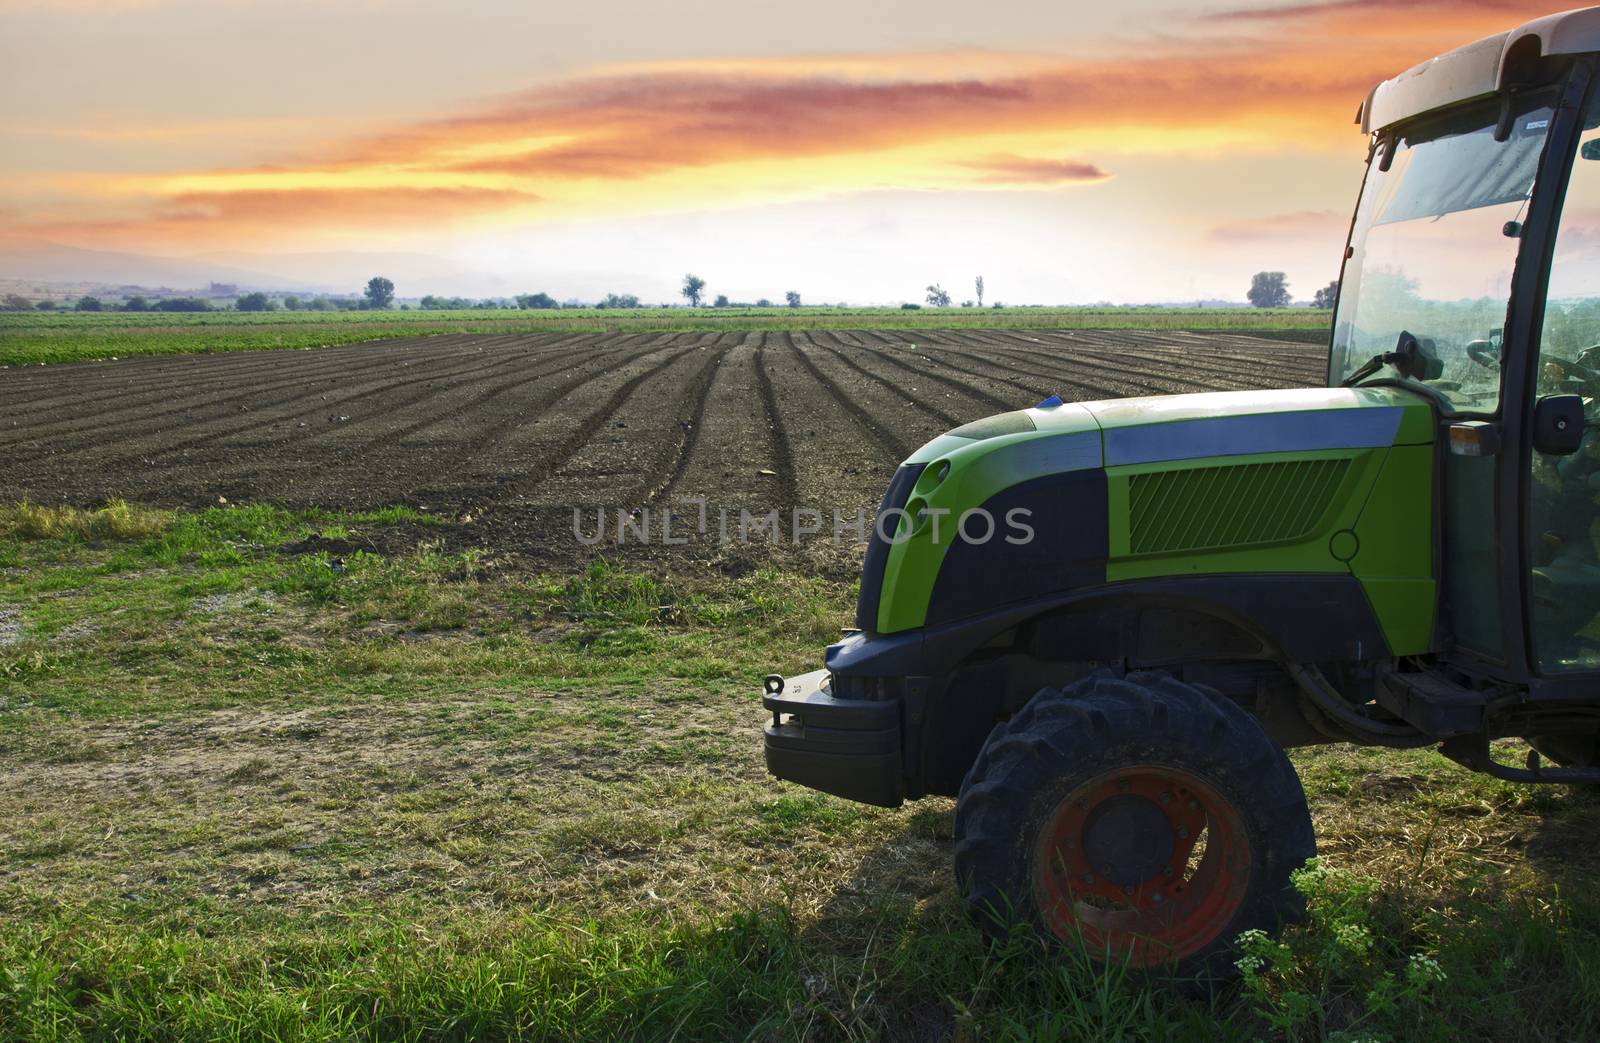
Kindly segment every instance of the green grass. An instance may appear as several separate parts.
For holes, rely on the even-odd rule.
[[[95,540],[121,539],[126,540],[150,536],[164,531],[170,523],[170,515],[166,512],[131,505],[118,499],[98,509],[88,510],[67,506],[43,506],[25,502],[9,506],[0,506],[0,538]]]
[[[577,574],[543,574],[470,546],[470,529],[402,508],[347,515],[256,506],[164,513],[117,505],[108,512],[3,512],[0,530],[0,1039],[1224,1039],[1585,1039],[1600,1033],[1600,801],[1592,791],[1521,787],[1466,773],[1433,753],[1323,748],[1295,753],[1319,829],[1322,862],[1299,877],[1311,915],[1281,939],[1245,939],[1243,982],[1206,1000],[1188,1000],[1118,970],[1095,972],[1080,956],[1049,960],[1025,937],[992,956],[963,922],[949,873],[951,802],[933,799],[891,811],[852,804],[771,780],[760,765],[758,676],[809,667],[849,614],[851,585],[766,569],[742,578],[642,574],[599,561]]]
[[[971,309],[809,308],[693,309],[466,311],[127,313],[0,313],[0,366],[156,355],[319,347],[397,337],[463,333],[608,332],[861,328],[888,329],[957,328],[1086,328],[1260,332],[1313,337],[1327,334],[1330,313],[1305,309],[1042,308]]]

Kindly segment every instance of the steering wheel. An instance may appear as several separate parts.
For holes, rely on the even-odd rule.
[[[1472,361],[1486,368],[1498,368],[1500,363],[1499,350],[1490,340],[1479,339],[1469,342],[1466,347],[1466,353]]]

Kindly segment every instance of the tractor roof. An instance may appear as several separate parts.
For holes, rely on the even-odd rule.
[[[1600,51],[1600,7],[1589,7],[1537,18],[1507,32],[1476,41],[1419,64],[1375,87],[1356,115],[1364,133],[1370,133],[1436,108],[1488,95],[1523,82],[1543,57]]]

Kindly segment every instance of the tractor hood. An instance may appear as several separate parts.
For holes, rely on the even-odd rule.
[[[1084,586],[1169,574],[1273,569],[1349,571],[1349,560],[1329,555],[1329,534],[1352,530],[1389,449],[1406,444],[1430,454],[1434,433],[1431,405],[1418,396],[1393,388],[1309,388],[1161,396],[1067,404],[1054,396],[1033,407],[976,421],[931,440],[900,467],[880,509],[863,573],[857,624],[865,631],[894,633]]]
[[[1297,446],[1305,448],[1428,443],[1432,440],[1431,411],[1414,395],[1386,388],[1305,388],[1151,396],[1067,404],[1052,396],[1037,406],[976,421],[931,440],[906,460],[907,465],[926,464],[1004,436],[1005,442],[987,446],[980,456],[1020,441],[1091,433],[1100,437],[1103,453],[1093,466],[1269,451],[1288,451]]]

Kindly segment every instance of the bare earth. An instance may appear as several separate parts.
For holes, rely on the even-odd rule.
[[[354,508],[403,503],[474,521],[478,540],[558,560],[583,556],[573,532],[573,508],[659,508],[704,496],[712,513],[813,507],[827,514],[872,510],[893,467],[923,442],[948,428],[1055,394],[1070,400],[1321,383],[1323,350],[1315,345],[1232,334],[1071,331],[916,331],[479,335],[426,337],[321,349],[165,357],[15,369],[0,376],[0,499],[92,506],[114,497],[170,506],[269,501],[285,505]]]

